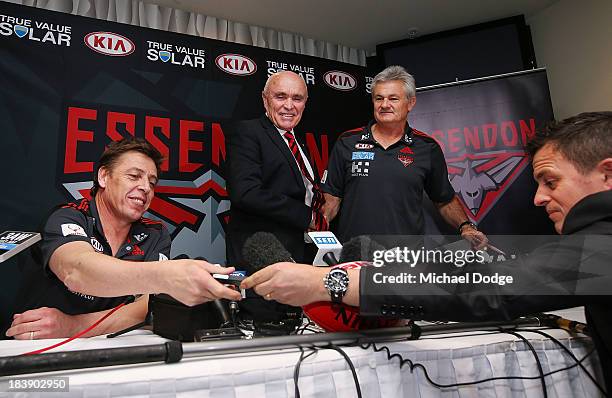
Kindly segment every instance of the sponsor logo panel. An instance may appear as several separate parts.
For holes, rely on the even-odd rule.
[[[351,176],[356,177],[365,177],[369,176],[369,172],[370,162],[368,161],[353,161],[352,163],[351,172]]]
[[[337,90],[344,91],[349,91],[355,89],[357,85],[357,80],[350,74],[342,71],[334,70],[333,71],[329,71],[324,74],[324,80],[327,85]]]
[[[238,54],[234,54],[229,53],[225,54],[221,54],[215,59],[215,63],[219,69],[227,73],[232,75],[245,76],[254,74],[257,70],[257,66],[255,62],[249,58],[245,56]]]
[[[307,85],[315,85],[315,68],[308,65],[288,63],[283,61],[267,60],[267,73],[268,77],[275,73],[283,71],[291,71],[301,76],[304,80]]]
[[[374,160],[374,152],[352,152],[352,155],[351,160]]]
[[[102,244],[95,238],[93,236],[90,240],[92,246],[95,250],[97,252],[103,252],[103,248]]]
[[[190,47],[168,43],[165,43],[147,40],[147,50],[146,59],[152,62],[159,62],[171,65],[186,67],[205,69],[206,53],[204,49]]]
[[[140,234],[133,235],[134,239],[138,241],[139,242],[141,242],[148,237],[148,234],[144,233],[140,233]]]
[[[70,25],[64,25],[35,20],[8,15],[0,14],[0,36],[8,37],[13,35],[17,38],[47,44],[61,46],[70,47],[72,28]]]
[[[98,53],[109,56],[127,56],[131,54],[135,51],[135,44],[128,38],[119,34],[111,32],[91,32],[84,37],[84,44],[92,50]]]
[[[367,76],[365,76],[365,90],[367,94],[371,94],[372,90],[371,89],[372,87],[373,77]]]

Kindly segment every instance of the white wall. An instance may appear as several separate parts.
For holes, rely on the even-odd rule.
[[[553,108],[556,119],[562,119],[586,111],[612,110],[612,0],[561,0],[528,18],[527,22],[530,26],[538,66],[547,68]]]

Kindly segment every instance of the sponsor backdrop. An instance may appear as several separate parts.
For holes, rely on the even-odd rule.
[[[89,196],[95,162],[108,142],[130,135],[145,137],[167,157],[153,204],[146,216],[164,221],[173,236],[172,256],[183,253],[219,262],[225,262],[225,229],[229,208],[223,171],[226,154],[224,133],[232,121],[258,117],[264,112],[260,93],[268,76],[279,70],[293,70],[303,77],[309,90],[309,98],[299,130],[305,134],[304,143],[312,154],[314,171],[321,175],[326,167],[330,150],[338,133],[366,123],[371,112],[365,77],[365,68],[312,57],[79,17],[0,2],[0,122],[3,140],[0,159],[3,171],[3,193],[0,199],[0,229],[35,229],[53,205]]]
[[[411,126],[434,136],[441,146],[448,164],[449,178],[453,187],[470,218],[489,234],[554,234],[554,230],[543,209],[531,205],[536,188],[529,159],[524,150],[525,144],[538,128],[553,118],[552,108],[545,70],[538,70],[467,83],[463,83],[436,88],[417,90],[417,104],[410,116]],[[439,218],[429,202],[429,214],[434,214],[433,219],[428,217],[427,229],[431,233],[455,233]]]
[[[148,217],[164,221],[173,236],[172,255],[206,256],[211,261],[225,262],[225,228],[229,215],[223,168],[226,155],[224,133],[231,121],[257,117],[262,114],[261,90],[269,74],[279,70],[294,70],[306,80],[310,96],[299,130],[305,132],[305,143],[311,152],[315,170],[320,177],[327,165],[328,155],[338,133],[365,124],[371,113],[369,94],[371,79],[363,68],[312,57],[130,26],[0,2],[0,125],[2,132],[0,163],[3,172],[0,229],[35,230],[53,205],[89,196],[94,163],[108,142],[130,135],[145,137],[167,157]],[[471,215],[488,232],[510,233],[528,231],[535,233],[546,224],[542,212],[529,207],[534,186],[522,146],[538,124],[552,116],[545,73],[541,72],[420,92],[411,121],[414,127],[433,134],[440,141],[447,156],[452,183]],[[438,233],[436,221],[429,223],[430,231]]]

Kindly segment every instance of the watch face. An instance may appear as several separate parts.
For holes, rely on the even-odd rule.
[[[330,271],[327,278],[325,284],[327,289],[333,292],[344,292],[348,289],[349,279],[346,271],[337,269],[339,270],[333,269],[335,270]]]

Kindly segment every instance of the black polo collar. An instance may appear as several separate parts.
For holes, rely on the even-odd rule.
[[[150,233],[140,220],[139,221],[133,222],[130,228],[127,240],[129,242],[134,242],[139,243],[143,241],[149,237]],[[95,196],[90,200],[89,211],[94,223],[94,227],[98,232],[101,236],[105,236],[102,225],[100,221],[100,217],[97,208]]]
[[[363,133],[359,142],[376,143],[375,139],[374,139],[372,131],[372,127],[376,122],[375,120],[371,120],[365,128]],[[404,134],[401,141],[405,143],[406,145],[411,146],[413,143],[413,129],[406,122]]]

